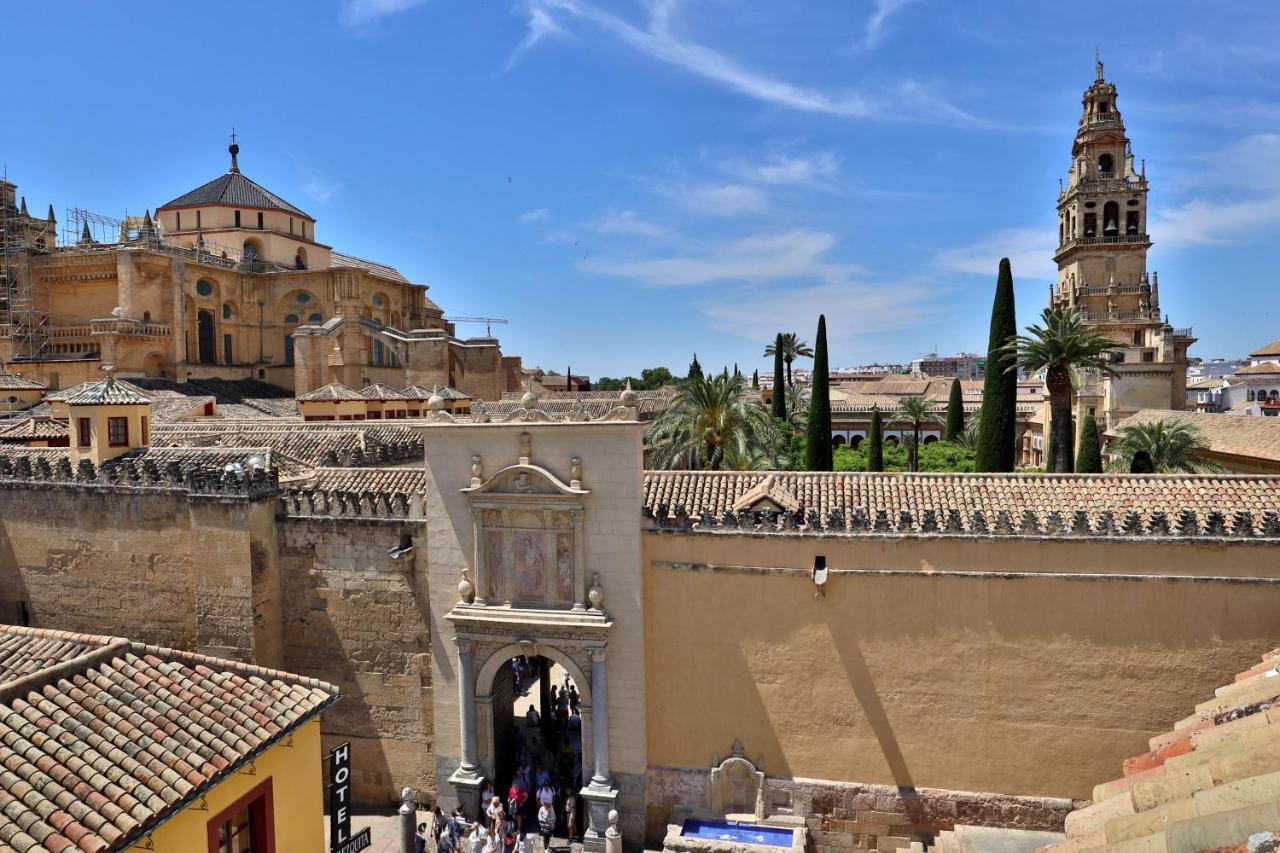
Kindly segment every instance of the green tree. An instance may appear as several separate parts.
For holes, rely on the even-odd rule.
[[[1200,430],[1190,424],[1171,418],[1122,427],[1114,443],[1108,445],[1113,459],[1111,468],[1116,471],[1136,473],[1207,473],[1219,471],[1219,467],[1201,456],[1210,448]]]
[[[765,352],[774,356],[774,373],[771,403],[771,410],[773,417],[782,420],[786,420],[787,414],[785,395],[786,387],[783,366],[784,362],[783,347],[783,333],[778,333],[775,345],[771,348],[773,353]]]
[[[1080,440],[1074,470],[1078,473],[1101,473],[1103,469],[1099,434],[1095,419],[1092,414],[1086,414],[1081,425]]]
[[[660,468],[720,470],[732,465],[774,467],[782,444],[781,427],[758,402],[746,393],[745,380],[741,375],[728,377],[722,375],[709,378],[692,377],[681,384],[670,407],[663,411],[655,420],[649,434],[649,463]]]
[[[780,352],[786,367],[786,381],[788,386],[792,386],[792,363],[797,358],[804,357],[813,358],[814,352],[807,343],[799,339],[797,333],[792,332],[788,333],[780,333],[774,344],[767,346],[765,352],[765,356],[774,355]]]
[[[881,415],[878,407],[873,407],[868,440],[869,446],[867,453],[867,471],[884,471],[883,429]]]
[[[944,441],[955,442],[964,431],[965,425],[962,389],[960,381],[957,377],[951,384],[950,393],[946,414]]]
[[[1005,369],[1016,364],[1015,357],[1006,353],[1004,347],[1017,332],[1013,279],[1008,258],[1003,258],[1000,264],[990,323],[988,354],[986,364],[976,463],[976,470],[982,472],[1008,472],[1014,469],[1015,458],[1017,375]]]
[[[1041,315],[1043,326],[1033,325],[1027,327],[1028,335],[1012,338],[1003,349],[1003,355],[1016,357],[1015,363],[1005,366],[1006,373],[1015,377],[1020,364],[1029,374],[1044,370],[1046,386],[1050,398],[1051,430],[1059,452],[1055,452],[1051,472],[1070,473],[1072,469],[1072,398],[1075,374],[1081,370],[1092,370],[1112,375],[1111,355],[1121,345],[1084,324],[1079,311],[1073,307],[1062,308],[1046,308]]]
[[[1155,473],[1155,466],[1149,454],[1144,450],[1139,450],[1135,452],[1127,471],[1132,474],[1144,474]]]
[[[832,449],[831,410],[829,391],[828,356],[825,315],[819,315],[814,353],[814,364],[808,409],[808,416],[805,467],[813,471],[831,471],[833,466]]]
[[[688,379],[699,378],[699,379],[704,378],[703,370],[697,358],[696,353],[694,353],[692,361],[689,367],[687,377]]]
[[[930,409],[930,403],[922,397],[916,396],[909,396],[901,399],[898,404],[897,416],[911,422],[913,430],[912,441],[908,449],[910,471],[919,471],[919,463],[920,433],[922,423],[928,422],[932,423],[937,421]]]
[[[759,381],[758,370],[753,370],[752,379],[752,389],[758,391],[759,389]]]

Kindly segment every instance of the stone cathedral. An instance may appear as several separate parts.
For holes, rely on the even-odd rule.
[[[1115,355],[1114,376],[1083,375],[1078,390],[1076,420],[1091,412],[1105,431],[1139,409],[1184,409],[1188,349],[1195,340],[1190,328],[1174,329],[1161,313],[1158,274],[1147,270],[1147,254],[1152,244],[1148,231],[1148,185],[1144,164],[1137,166],[1117,102],[1117,87],[1103,77],[1103,64],[1099,60],[1095,80],[1083,94],[1083,111],[1072,147],[1070,169],[1057,201],[1059,242],[1054,258],[1059,268],[1057,284],[1050,292],[1050,307],[1076,307],[1088,323],[1125,346]]]

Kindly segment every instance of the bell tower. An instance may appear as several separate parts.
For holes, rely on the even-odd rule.
[[[1125,346],[1116,356],[1116,377],[1083,377],[1079,391],[1081,413],[1091,409],[1104,429],[1141,408],[1182,409],[1185,404],[1186,352],[1194,339],[1189,328],[1174,330],[1161,316],[1158,275],[1147,270],[1147,254],[1152,244],[1148,232],[1148,186],[1144,161],[1137,167],[1118,104],[1117,87],[1105,79],[1101,59],[1096,62],[1096,78],[1083,94],[1083,108],[1071,150],[1071,160],[1065,184],[1061,180],[1057,202],[1059,241],[1054,258],[1058,268],[1057,283],[1050,291],[1050,307],[1076,307],[1085,322]]]

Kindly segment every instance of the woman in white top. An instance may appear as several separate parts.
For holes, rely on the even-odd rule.
[[[468,847],[469,853],[483,853],[485,842],[485,834],[482,830],[481,823],[478,821],[472,825],[472,829],[468,837],[469,846]]]
[[[500,853],[502,845],[499,835],[494,831],[490,830],[485,836],[484,845],[482,849],[482,853]]]
[[[495,831],[497,830],[503,815],[503,808],[500,800],[497,796],[493,796],[486,810],[486,814],[489,820],[489,829]]]

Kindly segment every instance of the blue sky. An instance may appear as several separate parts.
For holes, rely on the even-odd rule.
[[[504,350],[546,368],[613,376],[661,363],[682,372],[694,350],[705,366],[769,367],[760,353],[779,328],[812,338],[818,312],[827,312],[834,366],[984,347],[995,267],[1002,254],[1012,257],[1023,325],[1043,307],[1053,273],[1054,205],[1097,46],[1151,185],[1152,267],[1160,272],[1163,305],[1175,326],[1194,325],[1200,357],[1241,354],[1280,336],[1275,252],[1280,200],[1280,13],[1270,3],[1230,4],[1208,15],[1202,2],[1162,2],[1088,8],[1059,3],[926,0],[649,0],[309,0],[300,3],[134,4],[7,5],[6,63],[24,74],[24,97],[13,102],[0,160],[36,212],[77,206],[115,216],[151,208],[225,171],[228,129],[239,130],[242,171],[318,218],[317,237],[346,252],[397,265],[450,313],[505,317]]]

